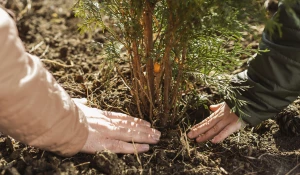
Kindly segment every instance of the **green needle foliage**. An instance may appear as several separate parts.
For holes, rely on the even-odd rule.
[[[261,19],[265,14],[262,7],[263,2],[259,0],[147,0],[78,0],[75,6],[75,15],[83,19],[80,27],[81,31],[94,30],[101,27],[110,33],[112,39],[110,43],[106,44],[108,59],[118,59],[120,55],[120,48],[125,48],[131,65],[132,77],[130,84],[131,93],[134,97],[141,118],[147,118],[152,121],[159,120],[164,127],[170,122],[173,124],[181,118],[188,107],[199,104],[195,103],[195,99],[201,100],[200,94],[196,92],[194,85],[198,82],[203,86],[212,86],[218,89],[223,96],[236,102],[236,111],[244,103],[235,99],[235,92],[230,85],[229,78],[225,74],[230,72],[239,65],[239,57],[253,54],[253,49],[242,47],[241,40],[243,39],[242,32],[247,30],[247,22]],[[103,20],[107,15],[114,25],[106,25]]]

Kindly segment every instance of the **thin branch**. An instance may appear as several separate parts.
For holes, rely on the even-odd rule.
[[[171,106],[175,107],[174,108],[173,112],[173,116],[172,123],[174,123],[174,119],[177,113],[176,103],[180,94],[178,93],[180,88],[180,86],[182,83],[182,78],[184,66],[186,59],[187,50],[187,46],[185,45],[182,51],[181,59],[180,61],[178,57],[178,62],[179,66],[178,73],[175,85],[174,85],[172,94]]]
[[[300,166],[300,163],[298,164],[288,172],[284,175],[289,175]]]

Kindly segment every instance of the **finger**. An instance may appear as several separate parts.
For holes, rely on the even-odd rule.
[[[145,152],[149,150],[149,145],[147,144],[138,144],[123,142],[125,141],[115,140],[107,139],[107,140],[102,146],[105,148],[103,149],[109,150],[115,153],[122,153],[129,154]]]
[[[145,130],[147,129],[141,126],[135,127],[139,130],[131,129],[133,128],[128,128],[117,126],[114,124],[110,122],[108,122],[104,120],[100,120],[96,118],[88,118],[88,122],[91,127],[104,135],[108,138],[125,141],[131,142],[131,141],[135,142],[144,143],[149,143],[154,144],[158,142],[160,138],[161,134],[160,132],[154,129]]]
[[[94,139],[92,139],[88,140],[90,141],[86,143],[80,152],[86,153],[93,154],[100,151],[107,150],[108,150],[115,153],[128,153],[128,154],[145,152],[149,150],[149,145],[147,144],[133,144],[122,141],[111,139],[106,138],[96,137],[96,134],[94,135],[90,137]]]
[[[118,119],[120,118],[115,119],[113,118],[114,119],[109,118],[111,122],[117,125],[120,125],[128,127],[133,126],[144,126],[148,128],[152,127],[150,126],[152,125],[148,122],[140,119],[135,118],[138,120],[132,120],[129,118],[128,120],[125,118]]]
[[[220,104],[210,105],[210,110],[214,112],[219,109],[223,104],[224,106],[224,103],[218,103]]]
[[[113,129],[116,127],[124,128],[132,131],[144,133],[152,135],[156,135],[160,136],[161,134],[161,132],[155,129],[149,127],[145,125],[139,124],[135,122],[132,122],[124,120],[114,119],[110,119],[108,122],[106,119],[94,118],[87,118],[87,120],[90,126],[98,131],[104,130],[107,129]],[[111,127],[109,128],[102,128],[104,127]]]
[[[144,133],[155,134],[159,135],[161,134],[160,131],[154,129],[142,124],[139,124],[139,123],[126,120],[115,119],[111,119],[111,121],[110,122],[119,127],[121,127],[136,130],[134,131],[146,132]]]
[[[132,141],[134,142],[143,143],[156,144],[159,140],[161,135],[157,132],[146,133],[144,132],[138,131],[131,129],[120,127],[118,127],[114,126],[111,130],[113,131],[109,133],[109,138],[130,142]]]
[[[211,119],[215,117],[218,118],[223,117],[221,116],[225,113],[221,111],[223,107],[224,108],[225,107],[225,103],[221,103],[216,105],[210,105],[214,107],[211,108],[215,111],[212,114],[201,122],[191,128],[192,129],[193,129],[197,128],[205,123],[208,123]]]
[[[223,124],[222,121],[220,121],[207,131],[206,132],[201,134],[196,138],[196,142],[203,142],[211,139],[224,129],[227,126]]]
[[[86,105],[88,101],[87,100],[86,98],[72,98],[73,101],[76,102]]]
[[[139,119],[129,116],[125,114],[112,112],[104,111],[100,110],[96,108],[88,108],[88,109],[84,111],[86,111],[87,119],[99,119],[107,121],[107,122],[111,122],[116,121],[120,123],[133,123],[150,127],[151,125],[149,122]]]
[[[198,124],[192,127],[190,132],[188,133],[188,137],[192,139],[193,138],[195,138],[202,134],[203,134],[211,128],[222,119],[218,116],[221,116],[220,112],[218,109],[217,111],[213,113],[207,118]]]
[[[101,111],[102,114],[109,118],[114,119],[119,119],[126,120],[134,122],[145,125],[150,127],[151,125],[150,123],[144,120],[130,116],[126,114],[122,113],[114,112],[106,111],[98,110]]]
[[[222,142],[222,141],[233,133],[237,131],[241,128],[241,123],[239,120],[238,122],[234,122],[228,125],[218,134],[210,141],[213,143],[217,143]]]
[[[104,129],[101,127],[105,126],[118,127],[125,128],[133,130],[150,134],[161,135],[161,132],[146,125],[140,124],[139,123],[125,120],[115,119],[111,119],[104,117],[102,118],[88,117],[87,120],[90,125],[95,129],[99,130]]]

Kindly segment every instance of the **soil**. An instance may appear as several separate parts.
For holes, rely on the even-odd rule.
[[[213,144],[209,142],[198,144],[186,138],[186,131],[189,125],[185,123],[179,127],[172,128],[163,133],[161,140],[157,145],[152,145],[149,152],[136,155],[116,154],[105,151],[92,155],[80,153],[72,157],[66,158],[32,147],[23,144],[5,135],[0,135],[0,174],[25,175],[38,174],[123,174],[130,174],[134,175],[143,174],[191,174],[262,174],[266,175],[283,174],[300,174],[300,136],[288,136],[279,131],[279,127],[274,120],[267,120],[257,128],[248,127],[232,135],[220,144]],[[104,53],[101,46],[106,42],[106,34],[100,30],[90,34],[80,34],[77,25],[79,20],[75,17],[71,10],[74,0],[58,0],[54,1],[44,0],[27,1],[32,6],[25,6],[23,1],[11,0],[7,5],[16,15],[18,30],[26,48],[29,53],[39,56],[47,69],[52,72],[57,81],[65,88],[72,97],[83,98],[88,98],[91,106],[108,110],[119,111],[134,114],[134,107],[126,87],[122,82],[122,77],[115,73],[108,77],[108,71],[117,71],[104,61]],[[129,65],[121,57],[118,64],[125,75],[129,71]],[[201,119],[208,115],[207,111],[201,110],[194,113]],[[257,41],[253,41],[253,45],[257,47]]]

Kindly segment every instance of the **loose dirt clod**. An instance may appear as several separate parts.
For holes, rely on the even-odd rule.
[[[288,136],[299,136],[300,134],[300,116],[298,108],[295,106],[291,105],[289,106],[278,114],[275,118],[276,122],[279,126],[280,131],[285,135]]]

